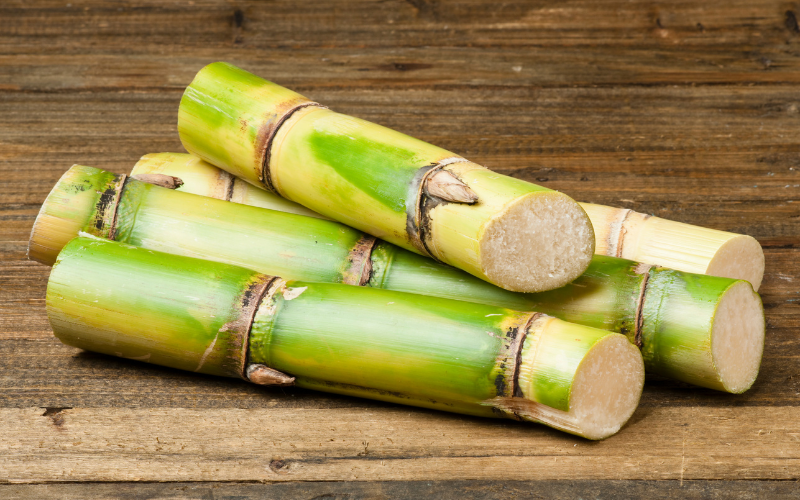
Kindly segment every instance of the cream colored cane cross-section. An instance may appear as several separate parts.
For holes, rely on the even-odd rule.
[[[728,289],[717,307],[713,325],[711,347],[714,364],[721,382],[726,390],[733,393],[741,393],[748,389],[753,383],[759,371],[764,346],[765,327],[762,304],[758,296],[747,282],[739,281]]]
[[[508,408],[526,419],[539,421],[561,430],[593,440],[604,439],[617,433],[633,414],[638,405],[644,383],[644,364],[639,350],[622,335],[609,335],[598,341],[582,359],[572,379],[568,410],[564,411],[530,400],[528,394],[535,394],[537,389],[532,382],[531,373],[542,368],[535,365],[552,364],[552,360],[542,360],[537,357],[523,358],[520,368],[520,379],[521,389],[528,399],[516,398],[505,401]]]
[[[765,263],[763,250],[756,239],[748,235],[733,235],[721,245],[709,263],[705,274],[749,281],[752,285],[754,290],[758,290],[763,278]]]
[[[512,291],[542,291],[558,287],[578,277],[585,270],[594,252],[592,228],[586,221],[586,216],[582,209],[565,195],[554,192],[545,194],[540,193],[520,198],[495,217],[485,226],[480,251],[482,268],[490,281]]]
[[[628,341],[626,337],[618,334],[604,335],[594,329],[562,321],[552,317],[542,316],[530,326],[520,358],[518,382],[523,398],[511,398],[513,402],[519,402],[513,408],[514,413],[526,419],[539,421],[565,431],[591,439],[603,439],[617,433],[632,415],[638,404],[644,384],[644,363],[639,349]]]
[[[585,437],[592,439],[596,439],[615,434],[632,415],[638,404],[644,381],[644,365],[638,350],[623,335],[606,337],[598,343],[581,363],[574,380],[570,400],[570,412]]]

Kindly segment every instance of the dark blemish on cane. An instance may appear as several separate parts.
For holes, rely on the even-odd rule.
[[[501,373],[496,376],[496,377],[494,382],[498,396],[504,395],[506,390],[506,381],[504,375]]]

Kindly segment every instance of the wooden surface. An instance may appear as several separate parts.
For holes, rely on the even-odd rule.
[[[363,2],[127,1],[2,1],[0,7],[0,483],[2,498],[377,498],[402,497],[480,498],[797,497],[800,474],[800,124],[800,3],[775,1],[567,1],[501,2],[393,0]],[[762,290],[768,326],[762,373],[751,391],[736,397],[652,377],[630,425],[606,442],[593,443],[533,425],[479,419],[293,389],[270,390],[235,381],[205,377],[84,352],[62,345],[52,337],[43,306],[48,268],[25,261],[26,242],[37,210],[57,178],[74,162],[125,173],[145,152],[182,151],[174,125],[181,92],[198,69],[215,60],[229,61],[344,112],[381,123],[452,150],[496,170],[567,192],[578,200],[621,206],[675,220],[754,235],[765,247],[767,270]]]

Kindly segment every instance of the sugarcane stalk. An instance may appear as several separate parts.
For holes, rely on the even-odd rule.
[[[484,207],[488,197],[518,196],[523,184],[482,170],[456,155],[362,120],[337,114],[295,93],[225,63],[214,63],[200,71],[184,95],[179,113],[179,130],[185,149],[234,174],[332,218],[419,253],[433,257],[514,291],[539,291],[554,287],[549,284],[532,287],[503,277],[492,258],[483,255],[515,245],[503,237],[528,232],[517,241],[541,238],[542,230],[518,224],[483,224],[495,208],[505,212],[505,207]],[[580,204],[588,214],[596,236],[598,254],[614,256],[684,271],[748,280],[757,291],[765,272],[763,251],[755,238],[661,219],[629,210],[590,204]],[[434,176],[420,174],[432,165]],[[487,241],[476,245],[475,235]],[[478,215],[479,226],[470,222]]]
[[[144,175],[164,175],[180,179],[184,184],[175,188],[182,188],[183,191],[232,202],[318,218],[327,218],[298,204],[246,182],[192,155],[176,153],[145,154],[130,173],[133,178]],[[138,179],[151,183],[148,179]]]
[[[473,172],[474,164],[447,165],[421,182],[412,174],[430,166],[464,160],[452,154],[368,123],[331,112],[308,99],[224,63],[215,63],[200,71],[181,101],[178,126],[185,149],[228,171],[323,214],[408,249],[446,262],[513,291],[542,291],[546,287],[526,288],[520,283],[499,279],[487,268],[491,277],[481,274],[474,255],[490,249],[475,245],[475,230],[486,230],[490,240],[503,238],[504,233],[517,234],[523,228],[504,226],[502,232],[474,226],[462,220],[481,211],[463,206],[478,202],[477,187],[488,179],[477,177],[465,184],[465,171]],[[597,253],[695,273],[749,280],[757,291],[764,274],[764,254],[757,240],[750,236],[694,226],[618,208],[582,203],[594,229]],[[414,214],[410,214],[409,185],[421,185],[422,198],[413,205]],[[402,167],[385,176],[384,165]],[[443,210],[435,200],[452,201]]]
[[[738,234],[682,223],[640,213],[630,210],[586,203],[581,203],[592,221],[596,239],[596,253],[667,267],[687,272],[747,280],[757,292],[763,278],[765,262],[763,251],[757,240],[749,235]]]
[[[595,254],[617,257],[686,272],[748,280],[756,292],[759,288],[764,274],[764,255],[760,244],[751,236],[721,231],[668,220],[628,210],[580,202],[592,222],[596,239]],[[315,217],[324,217],[301,205],[289,201],[276,194],[255,187],[192,155],[175,153],[156,153],[143,156],[133,169],[132,174],[165,173],[181,178],[185,176],[193,181],[183,191],[254,206]],[[218,176],[233,180],[237,188],[227,198],[215,188]]]
[[[508,307],[517,310],[536,310],[568,321],[625,334],[631,342],[641,348],[648,371],[717,390],[739,393],[749,389],[759,372],[765,329],[761,300],[746,281],[684,273],[605,256],[595,256],[587,272],[573,282],[557,290],[532,294],[509,292],[447,266],[366,235],[339,223],[236,204],[165,189],[131,179],[125,182],[113,217],[99,218],[94,212],[107,211],[108,202],[101,203],[99,192],[107,183],[118,182],[113,174],[77,165],[63,176],[43,206],[32,233],[30,257],[51,265],[67,238],[75,236],[83,222],[83,231],[145,248],[228,263],[270,274],[311,281],[351,284]],[[75,187],[93,185],[97,210],[73,208],[84,203],[85,192]],[[66,239],[59,244],[51,233],[63,226],[77,230],[72,236],[61,230],[54,233]],[[115,222],[113,230],[95,223],[99,219]],[[63,205],[72,209],[62,222]]]
[[[642,391],[644,371],[640,353],[623,336],[567,322],[541,314],[397,292],[338,284],[289,281],[235,266],[157,252],[89,236],[76,238],[64,247],[51,273],[47,293],[47,313],[56,336],[66,344],[93,351],[208,374],[240,378],[264,385],[289,385],[480,416],[509,418],[536,422],[591,439],[603,439],[617,432],[633,413]]]
[[[594,235],[588,217],[578,204],[564,194],[494,172],[443,149],[373,123],[334,112],[298,94],[223,62],[205,66],[186,90],[179,109],[178,131],[185,148],[190,152],[240,178],[263,187],[323,215],[410,250],[464,270],[508,290],[532,292],[556,288],[576,278],[587,268],[594,250]]]
[[[609,227],[609,216],[619,210],[583,203],[593,221],[598,241],[598,254],[582,277],[564,288],[534,295],[512,294],[470,279],[446,266],[432,266],[415,256],[386,245],[376,246],[371,259],[376,262],[393,262],[395,272],[387,273],[384,265],[376,264],[369,285],[390,289],[412,291],[419,279],[428,284],[424,294],[495,304],[515,308],[535,308],[567,320],[629,335],[633,343],[644,347],[648,370],[688,382],[731,392],[744,392],[753,382],[757,374],[763,346],[764,328],[763,311],[757,296],[741,283],[723,280],[697,279],[685,273],[673,273],[666,269],[637,265],[629,260],[600,257],[609,253],[619,253],[619,246],[608,249],[609,234],[600,234],[601,229]],[[699,235],[698,251],[708,251],[710,264],[702,275],[715,266],[729,250],[740,253],[730,261],[737,263],[721,276],[758,283],[763,272],[763,252],[753,238],[649,217],[650,224],[659,224],[667,229],[639,241],[646,242],[659,237],[669,237],[680,247],[681,238],[668,229],[685,229],[685,234]],[[192,186],[178,188],[185,192],[217,197],[208,188],[221,170],[188,154],[158,153],[143,156],[131,173],[203,174]],[[307,212],[305,207],[287,201],[261,189],[262,197],[249,199],[245,204],[300,214]],[[688,299],[665,301],[662,297],[684,297],[691,283],[699,284],[701,300],[707,304],[696,320],[698,326],[687,326],[688,318],[678,318],[678,310],[695,311],[696,292],[690,293]],[[619,222],[613,224],[618,241],[621,233],[626,241],[634,241],[621,225],[642,217],[626,210]],[[710,332],[705,341],[698,342],[697,328]],[[685,271],[689,264],[677,262],[679,271]],[[689,376],[700,365],[711,367]],[[747,269],[756,269],[755,275],[742,276]],[[636,290],[642,291],[637,300],[633,299]],[[284,200],[279,207],[272,200]],[[426,270],[424,277],[417,276],[422,269]],[[378,255],[389,251],[392,257]],[[672,317],[668,322],[661,317]],[[749,246],[752,251],[741,249]]]

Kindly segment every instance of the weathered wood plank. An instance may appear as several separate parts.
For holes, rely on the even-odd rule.
[[[530,49],[513,56],[503,49],[475,49],[466,52],[457,48],[381,49],[355,54],[346,49],[291,51],[259,48],[239,49],[232,55],[230,47],[220,49],[192,48],[163,55],[151,52],[132,56],[97,54],[88,62],[84,56],[15,54],[0,58],[0,64],[14,68],[0,75],[0,89],[19,92],[80,92],[117,89],[139,91],[163,88],[182,89],[201,67],[216,60],[226,60],[286,86],[302,90],[304,86],[352,89],[455,88],[472,86],[557,88],[579,86],[615,87],[629,85],[631,81],[644,86],[670,86],[715,85],[737,83],[770,84],[795,84],[800,82],[795,55],[771,51],[762,56],[754,45],[735,52],[726,49],[715,55],[687,49],[668,53],[641,48],[621,49],[615,54],[570,48],[558,49]],[[704,71],[709,64],[728,70],[715,72]],[[764,66],[765,60],[775,67],[774,71]],[[487,63],[477,64],[478,58],[486,58]],[[397,69],[415,67],[427,68],[418,70]]]
[[[48,269],[28,261],[0,261],[0,340],[18,338],[26,339],[37,338],[47,338],[53,335],[44,310],[46,285],[49,273]]]
[[[800,297],[796,281],[800,276],[800,142],[797,135],[800,32],[796,3],[743,0],[656,4],[648,0],[536,2],[426,1],[323,1],[305,9],[290,1],[206,1],[6,0],[0,6],[0,236],[0,408],[0,477],[26,481],[102,480],[303,481],[318,479],[395,480],[388,483],[148,485],[140,497],[245,496],[360,498],[381,496],[452,497],[623,497],[796,496],[797,482],[692,483],[690,478],[798,479],[798,407],[800,400]],[[233,380],[204,377],[78,351],[53,340],[42,305],[48,268],[23,261],[29,230],[39,206],[57,178],[74,162],[124,173],[144,152],[180,150],[174,119],[181,91],[202,64],[226,59],[345,112],[381,123],[463,154],[494,169],[564,191],[582,200],[622,206],[672,219],[755,235],[767,249],[767,272],[762,290],[769,325],[762,373],[751,392],[735,397],[651,377],[633,423],[611,440],[595,445],[537,426],[479,419],[293,389],[271,391]],[[0,486],[0,496],[105,497],[134,492],[132,485],[48,485]],[[515,478],[659,478],[656,482],[511,482]],[[410,483],[409,479],[449,479],[484,478],[485,482]]]
[[[32,408],[0,410],[0,480],[12,482],[79,481],[271,481],[323,480],[490,479],[501,477],[508,480],[556,479],[797,479],[800,462],[800,436],[800,408],[704,408],[640,409],[621,435],[595,444],[539,426],[393,408],[320,410],[310,409],[219,409],[212,412],[186,409],[50,409]]]
[[[58,498],[64,500],[83,500],[99,498],[113,500],[150,500],[156,498],[166,500],[253,499],[264,500],[317,499],[336,500],[369,500],[389,498],[427,498],[443,500],[478,500],[535,499],[572,500],[579,498],[627,500],[651,499],[655,500],[680,498],[688,500],[697,500],[713,498],[768,498],[772,500],[788,500],[797,498],[800,487],[795,481],[613,481],[590,481],[568,480],[544,481],[518,481],[498,479],[489,481],[474,480],[357,482],[351,481],[323,482],[292,482],[257,484],[247,483],[117,483],[0,485],[0,496],[8,500],[33,500]]]
[[[40,1],[33,5],[22,0],[4,1],[3,12],[18,19],[19,23],[3,26],[4,32],[21,37],[68,37],[76,45],[86,37],[105,36],[120,39],[147,35],[159,42],[171,39],[175,44],[206,43],[211,39],[233,44],[232,32],[238,27],[245,38],[272,42],[279,46],[328,46],[340,44],[363,48],[364,42],[371,42],[370,47],[437,46],[483,46],[489,43],[510,47],[536,42],[557,45],[591,42],[609,45],[640,44],[650,41],[667,45],[676,43],[725,44],[762,41],[769,36],[794,34],[793,26],[786,23],[794,6],[790,3],[737,0],[730,1],[710,0],[701,4],[683,0],[657,6],[646,0],[596,2],[589,0],[568,0],[554,5],[548,2],[509,1],[499,5],[477,0],[431,2],[394,0],[376,2],[368,0],[337,2],[331,0],[316,2],[316,8],[299,10],[292,0],[273,1],[267,10],[256,0],[240,0],[234,5],[216,0],[197,0],[192,2],[148,0],[113,4],[102,0],[80,0],[66,4],[57,0]],[[348,37],[335,37],[344,32]]]
[[[256,71],[285,83],[310,82],[325,86],[535,85],[546,86],[645,84],[658,85],[739,82],[786,83],[798,81],[797,24],[793,6],[774,2],[678,2],[668,5],[655,5],[650,2],[607,2],[575,1],[554,5],[519,1],[496,4],[488,2],[326,2],[298,12],[294,2],[270,3],[269,9],[257,2],[193,2],[151,2],[120,6],[100,1],[76,1],[66,5],[58,1],[34,7],[24,3],[10,4],[0,15],[16,19],[0,30],[0,61],[14,69],[0,76],[0,87],[28,91],[78,89],[176,87],[184,84],[202,63],[221,58],[252,62]]]

